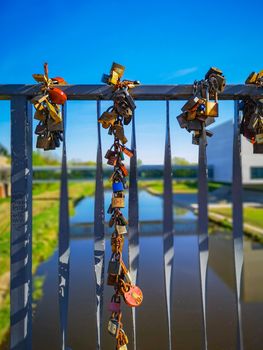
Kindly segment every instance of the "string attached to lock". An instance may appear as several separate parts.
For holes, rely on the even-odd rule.
[[[124,73],[125,67],[117,63],[113,63],[109,75],[103,75],[102,81],[113,87],[113,106],[109,107],[97,120],[102,124],[103,128],[108,129],[108,134],[113,135],[114,141],[111,147],[106,153],[107,164],[114,167],[113,174],[109,177],[112,184],[112,196],[111,203],[107,211],[111,216],[108,226],[114,228],[111,238],[111,245],[112,253],[108,268],[108,273],[107,284],[114,287],[114,292],[109,305],[109,311],[112,313],[108,323],[108,331],[112,336],[116,338],[116,350],[127,350],[128,338],[123,328],[121,306],[121,298],[124,300],[125,304],[131,307],[137,307],[143,302],[143,294],[140,288],[133,284],[128,270],[122,258],[122,253],[128,222],[120,210],[125,207],[125,194],[124,192],[127,187],[127,182],[128,170],[124,164],[125,156],[131,158],[134,154],[133,150],[126,147],[127,140],[124,130],[124,125],[128,125],[131,121],[136,106],[131,95],[128,91],[140,83],[137,81],[121,80]]]

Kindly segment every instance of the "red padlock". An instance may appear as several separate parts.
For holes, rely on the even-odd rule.
[[[52,103],[60,104],[64,104],[65,103],[67,99],[67,95],[61,90],[58,88],[53,88],[49,90],[49,97]]]
[[[124,292],[123,297],[126,304],[131,307],[135,307],[140,306],[143,300],[143,294],[141,290],[138,286],[133,285],[132,284],[127,292]]]
[[[63,79],[65,78],[59,77],[55,77],[50,79],[54,82],[52,83],[59,84],[67,84],[65,80]]]

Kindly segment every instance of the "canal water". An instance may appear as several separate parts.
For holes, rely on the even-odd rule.
[[[140,191],[139,196],[141,229],[140,244],[140,264],[138,285],[143,289],[144,299],[142,306],[137,309],[137,330],[138,350],[159,350],[168,349],[163,267],[162,244],[162,198]],[[202,339],[201,299],[198,265],[198,242],[196,233],[196,217],[188,210],[174,206],[175,231],[174,244],[175,253],[173,275],[172,331],[173,335],[173,349],[178,350],[204,350]],[[71,221],[71,268],[68,343],[72,350],[96,350],[95,292],[92,229],[94,198],[88,197],[78,203]],[[208,340],[209,350],[236,350],[236,329],[237,325],[234,288],[235,284],[231,234],[214,228],[209,240],[210,255],[209,256],[207,306]],[[263,350],[263,337],[262,327],[263,321],[263,246],[246,239],[244,245],[245,259],[242,286],[242,318],[245,350]],[[57,251],[51,258],[38,267],[37,276],[44,276],[43,297],[38,303],[34,314],[33,331],[33,349],[42,350],[59,349],[59,331],[57,287]],[[112,287],[105,286],[105,304],[103,337],[102,341],[103,349],[108,350],[114,349],[114,339],[106,332],[108,316],[107,303],[112,294]],[[125,330],[131,340],[131,310],[124,304],[124,313],[123,317]],[[107,236],[106,251],[106,261],[110,256],[110,247],[109,236]],[[110,193],[105,192],[106,209],[110,200]],[[124,250],[124,259],[127,263],[127,243]],[[129,349],[133,349],[132,340]]]

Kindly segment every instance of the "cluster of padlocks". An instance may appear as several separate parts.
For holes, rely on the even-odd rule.
[[[185,128],[189,132],[193,132],[192,137],[192,143],[198,145],[199,143],[199,139],[203,129],[215,122],[215,118],[218,117],[218,93],[224,90],[226,83],[225,78],[223,75],[222,71],[217,68],[212,67],[206,74],[204,79],[200,81],[195,81],[193,85],[193,96],[185,104],[182,108],[182,113],[177,118],[178,121],[181,128]],[[206,130],[206,135],[210,137],[214,134],[210,131]]]
[[[240,133],[248,139],[253,145],[253,153],[257,154],[258,153],[263,153],[263,99],[255,99],[248,97],[242,101],[242,105],[243,115],[240,127]],[[259,87],[263,87],[263,70],[258,73],[252,72],[247,79],[245,83],[247,84],[251,84],[255,85]]]
[[[101,116],[98,120],[104,128],[109,130],[109,134],[114,136],[114,142],[111,148],[107,152],[105,156],[108,164],[115,168],[110,178],[113,190],[111,202],[107,213],[111,215],[108,226],[114,228],[111,238],[111,244],[112,254],[109,262],[107,284],[114,287],[114,293],[109,304],[109,310],[111,314],[108,324],[108,330],[111,335],[117,339],[116,349],[121,350],[127,350],[128,338],[123,328],[121,306],[121,298],[129,307],[137,307],[142,303],[143,295],[139,287],[133,284],[128,270],[123,260],[122,255],[125,234],[127,234],[126,226],[128,223],[120,209],[125,207],[125,196],[124,191],[127,187],[126,182],[128,171],[124,164],[124,154],[131,158],[134,152],[126,147],[127,139],[124,134],[124,129],[123,125],[128,125],[132,118],[133,112],[136,107],[134,102],[128,91],[131,88],[140,83],[136,81],[120,80],[123,75],[125,67],[115,63],[113,64],[109,75],[104,75],[102,80],[106,83],[114,86],[113,105],[105,112]]]
[[[38,125],[36,126],[35,133],[37,136],[37,140],[36,147],[45,150],[53,150],[58,147],[63,140],[63,125],[60,105],[62,105],[66,102],[67,98],[66,94],[56,86],[66,84],[65,80],[62,77],[48,78],[48,66],[46,62],[44,65],[44,74],[33,74],[33,78],[39,83],[41,83],[41,93],[34,97],[31,101],[35,108],[34,118],[39,121]]]

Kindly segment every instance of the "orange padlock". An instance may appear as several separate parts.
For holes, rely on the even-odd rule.
[[[141,290],[138,286],[134,285],[131,285],[128,291],[124,292],[123,295],[124,300],[127,305],[131,307],[135,307],[140,306],[143,300],[143,294]]]
[[[65,80],[63,79],[65,78],[59,77],[55,77],[50,79],[54,82],[52,83],[59,84],[67,84]]]
[[[67,98],[67,96],[61,89],[57,88],[53,88],[49,90],[49,97],[52,103],[59,104],[64,104],[66,102]]]
[[[119,166],[120,170],[121,170],[124,177],[127,177],[128,175],[128,171],[124,164],[122,162]]]

